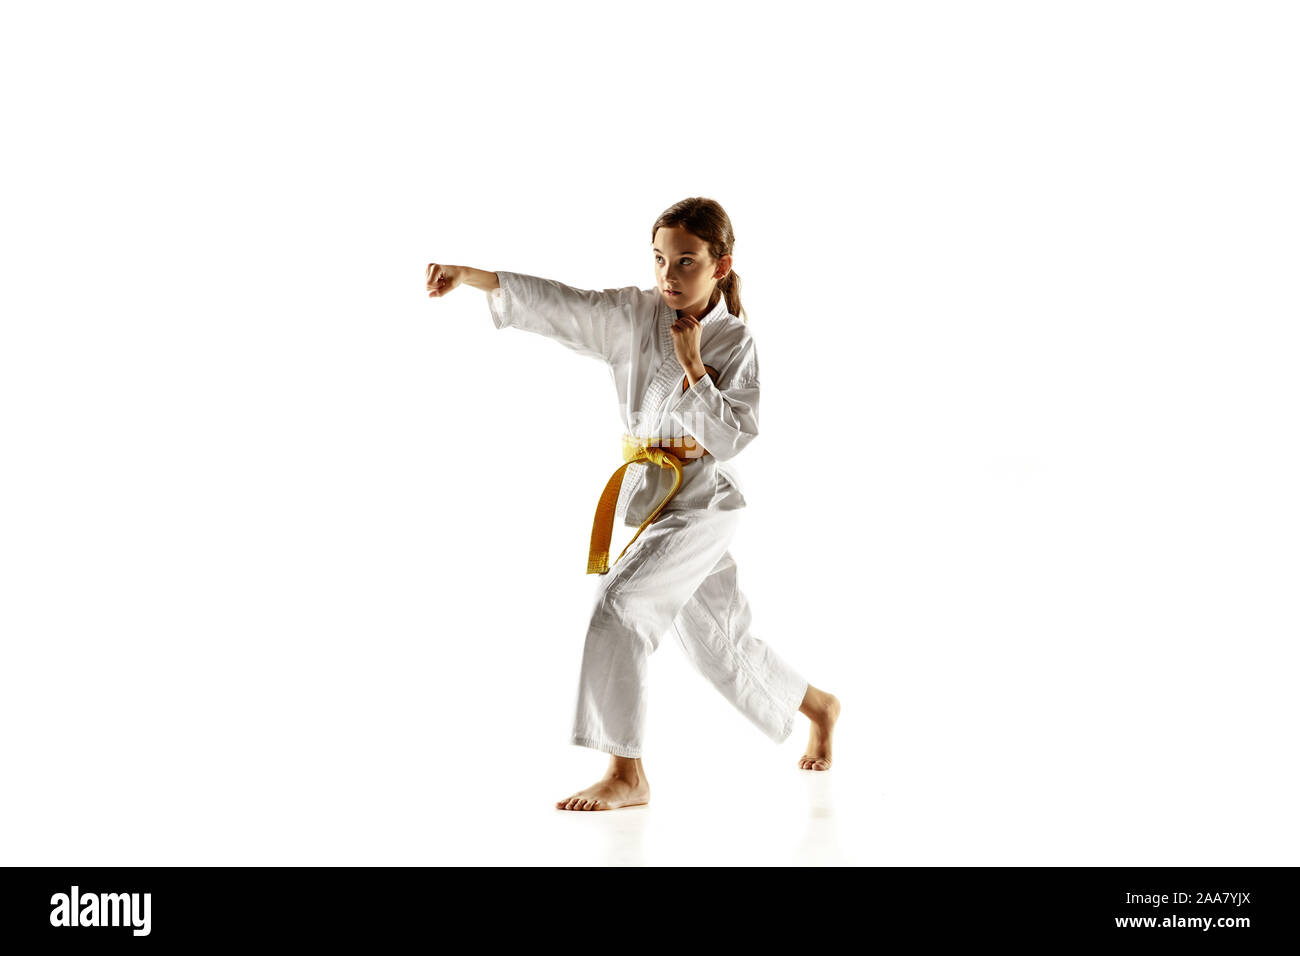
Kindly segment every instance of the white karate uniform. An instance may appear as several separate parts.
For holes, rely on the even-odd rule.
[[[648,692],[648,660],[665,632],[673,628],[688,658],[723,695],[776,743],[787,740],[809,683],[750,631],[751,613],[728,548],[745,501],[733,460],[756,436],[759,393],[757,353],[748,326],[727,311],[725,296],[701,319],[701,358],[719,372],[717,385],[708,374],[683,391],[685,371],[674,355],[671,327],[678,313],[655,288],[579,290],[550,279],[497,271],[500,287],[487,293],[491,315],[497,329],[511,327],[545,335],[580,353],[606,362],[613,377],[627,434],[640,438],[693,438],[710,453],[683,465],[681,489],[599,581],[585,642],[571,743],[626,757],[642,757]],[[672,488],[674,471],[641,461],[627,467],[617,507],[627,526],[638,527]],[[592,489],[599,489],[606,476],[592,476]]]

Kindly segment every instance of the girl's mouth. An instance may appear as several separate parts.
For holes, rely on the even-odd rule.
[[[665,291],[666,293],[671,296],[675,296],[680,295],[680,293],[676,291],[666,290]]]

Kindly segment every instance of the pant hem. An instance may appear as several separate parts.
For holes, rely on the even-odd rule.
[[[785,725],[775,740],[776,744],[782,744],[790,737],[793,731],[795,722],[792,715],[787,720]]]
[[[776,742],[779,744],[784,742],[792,733],[795,725],[795,719],[810,684],[806,680],[802,682],[803,686],[798,695],[798,699],[794,703],[794,708],[793,712],[789,712],[786,722]]]
[[[626,758],[640,758],[642,754],[642,749],[612,743],[598,738],[575,734],[570,737],[570,742],[574,745],[586,747]]]

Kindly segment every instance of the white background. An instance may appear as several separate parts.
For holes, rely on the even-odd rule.
[[[1298,76],[1296,15],[1287,3],[1091,2],[1075,3],[32,4],[6,7],[0,41],[3,100],[3,338],[0,342],[0,765],[0,863],[28,865],[579,863],[1296,865],[1296,665],[1300,452],[1297,445]],[[692,671],[672,639],[653,657],[648,808],[604,813],[558,812],[555,801],[598,779],[608,758],[567,742],[593,578],[583,575],[595,499],[621,458],[615,394],[606,369],[538,336],[493,328],[481,291],[425,297],[427,262],[526,272],[585,288],[654,285],[649,226],[665,207],[692,194],[720,200],[738,234],[734,261],[763,367],[762,435],[737,463],[750,504],[733,548],[759,636],[844,705],[830,773],[798,772],[807,722],[777,748]]]

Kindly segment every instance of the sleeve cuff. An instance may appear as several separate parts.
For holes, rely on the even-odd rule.
[[[504,280],[498,288],[487,291],[486,295],[491,316],[495,328],[499,329],[511,326],[510,301],[507,295]]]
[[[679,424],[690,430],[686,424],[686,419],[677,413],[686,412],[692,415],[709,414],[710,404],[703,400],[706,393],[717,388],[707,373],[683,392],[678,400],[670,410],[670,415],[674,415]]]
[[[697,394],[707,391],[716,387],[713,382],[712,377],[706,372],[697,381],[686,390],[687,394],[693,392]]]

